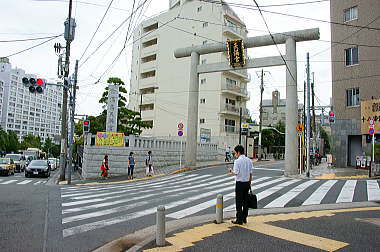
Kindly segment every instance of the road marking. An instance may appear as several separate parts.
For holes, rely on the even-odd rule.
[[[216,202],[215,203],[216,199],[213,199],[187,208],[167,215],[167,217],[178,219],[197,213],[201,211],[210,207],[214,206]],[[227,200],[232,198],[235,194],[235,192],[233,192],[226,195],[224,195],[224,201],[228,201]],[[256,189],[263,187],[269,184],[263,183],[252,187],[253,190]],[[265,180],[266,180],[270,177],[264,177],[256,180],[255,181],[255,182],[259,182]],[[271,181],[270,180],[271,184],[276,183],[275,181]],[[262,185],[265,184],[264,186]]]
[[[380,200],[380,190],[379,185],[377,180],[367,180],[367,189],[368,201],[376,201]]]
[[[357,181],[355,180],[347,180],[344,185],[338,197],[336,202],[338,203],[345,202],[352,202],[354,194],[355,188]]]
[[[278,198],[266,205],[264,208],[283,207],[294,198],[304,191],[304,190],[312,185],[317,182],[319,181],[317,180],[310,180],[303,183],[292,189]]]
[[[10,184],[17,181],[18,180],[7,180],[7,181],[0,183],[1,184]]]
[[[322,237],[295,231],[267,224],[267,222],[288,221],[288,220],[312,218],[325,217],[329,217],[333,216],[337,213],[368,211],[379,211],[380,207],[370,207],[366,208],[343,209],[331,210],[327,210],[307,212],[303,212],[284,214],[276,214],[248,217],[248,225],[233,225],[227,222],[219,224],[206,224],[177,233],[165,240],[172,244],[170,246],[160,247],[144,250],[149,252],[158,251],[181,251],[185,248],[194,246],[194,243],[203,240],[208,237],[228,231],[230,231],[232,227],[237,228],[242,228],[292,242],[327,251],[335,251],[340,249],[349,245],[349,243],[334,240]]]
[[[293,179],[279,184],[273,187],[261,192],[257,194],[257,198],[259,201],[273,194],[289,185],[296,183],[300,181],[299,179]]]
[[[46,181],[38,181],[33,184],[36,185],[46,183]]]
[[[248,223],[247,227],[246,225],[241,227],[243,228],[274,237],[311,247],[327,251],[335,251],[340,249],[349,245],[348,243],[333,240],[317,236],[299,232],[279,227],[271,225],[264,223]]]
[[[336,185],[337,180],[329,180],[325,182],[315,191],[313,193],[302,205],[307,205],[320,204],[323,199],[332,187],[335,183]]]
[[[25,180],[23,181],[16,184],[18,184],[22,185],[27,184],[33,181],[34,180]]]

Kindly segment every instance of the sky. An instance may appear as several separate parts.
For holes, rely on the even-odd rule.
[[[116,32],[94,53],[95,49],[130,15],[134,0],[73,0],[73,16],[76,20],[77,25],[74,40],[71,45],[71,58],[70,73],[73,72],[75,60],[82,58],[79,62],[78,85],[77,114],[97,115],[103,110],[98,101],[106,86],[106,80],[110,77],[120,77],[129,86],[132,43],[133,39],[129,40],[119,58],[111,64],[123,47],[129,23],[127,22]],[[283,32],[302,29],[319,28],[321,37],[319,41],[313,41],[297,43],[298,77],[298,101],[303,104],[303,83],[305,79],[306,53],[310,52],[310,60],[311,72],[315,73],[315,83],[316,105],[329,105],[331,94],[331,59],[330,26],[329,22],[312,21],[294,17],[288,15],[301,16],[326,21],[330,19],[329,0],[323,2],[273,7],[262,7],[264,18],[267,23],[271,33]],[[2,20],[0,27],[0,57],[7,56],[43,42],[44,40],[5,43],[1,41],[52,36],[62,34],[64,29],[64,22],[68,15],[68,0],[0,0]],[[65,45],[64,37],[59,37],[40,46],[10,57],[11,66],[22,68],[28,73],[32,73],[52,81],[57,80],[57,62],[58,58],[54,51],[54,43]],[[265,68],[266,73],[264,79],[264,99],[270,99],[272,91],[280,90],[282,100],[286,98],[285,86],[286,72],[285,66]],[[235,11],[246,24],[249,37],[269,34],[264,22],[258,11],[247,8],[232,7]],[[257,120],[259,116],[259,104],[260,80],[257,75],[261,69],[250,69],[251,81],[248,85],[248,90],[251,95],[251,100],[247,103],[247,107],[251,112],[252,118]],[[143,20],[167,10],[169,5],[169,0],[148,0],[140,16],[136,16],[131,28]],[[250,58],[255,58],[279,55],[279,51],[285,55],[285,48],[282,44],[277,47],[273,46],[249,49],[248,54]],[[258,5],[265,5],[309,2],[305,0],[257,0]],[[85,50],[111,1],[111,6],[89,47]],[[254,2],[250,0],[242,0],[238,1],[229,0],[225,2],[254,6]],[[135,8],[144,0],[136,0]],[[280,13],[283,15],[265,12],[267,11]]]

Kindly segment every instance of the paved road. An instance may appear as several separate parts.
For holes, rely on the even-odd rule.
[[[231,211],[235,210],[234,201],[234,177],[226,175],[226,167],[213,167],[205,169],[176,175],[150,181],[123,185],[88,186],[78,187],[61,187],[63,236],[67,243],[80,245],[80,241],[89,237],[96,237],[95,241],[105,241],[117,238],[122,234],[126,234],[155,223],[155,214],[157,205],[165,205],[168,219],[179,219],[191,216],[213,213],[216,195],[222,192],[225,202],[225,211]],[[283,163],[267,163],[258,165],[255,169],[253,188],[259,199],[259,208],[268,208],[298,206],[324,203],[351,202],[373,200],[380,200],[379,180],[302,180],[285,178],[281,176]],[[95,247],[97,242],[92,243]]]
[[[168,219],[179,219],[191,216],[213,213],[216,195],[220,193],[224,195],[226,211],[232,211],[234,207],[234,178],[226,174],[227,166],[219,166],[150,180],[123,184],[87,186],[54,186],[34,183],[44,180],[36,178],[25,184],[21,184],[26,178],[0,177],[0,179],[18,181],[0,185],[1,198],[10,206],[6,211],[0,214],[0,226],[3,231],[2,237],[9,237],[0,241],[0,251],[5,247],[7,252],[17,250],[18,246],[28,248],[29,244],[36,244],[47,251],[89,251],[121,236],[154,224],[157,205],[165,205]],[[283,207],[327,203],[365,201],[370,200],[380,200],[379,180],[305,180],[291,179],[282,177],[284,162],[268,162],[255,165],[253,187],[254,192],[258,195],[260,208]],[[29,232],[38,233],[38,236],[21,235]],[[13,225],[17,226],[17,231],[14,236]],[[8,216],[12,216],[9,220],[2,222]],[[19,205],[12,205],[16,200]],[[42,251],[36,247],[36,251]]]

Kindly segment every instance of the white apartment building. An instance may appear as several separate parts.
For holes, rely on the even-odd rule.
[[[142,135],[157,136],[177,136],[177,123],[183,122],[185,126],[184,132],[186,136],[188,105],[188,95],[190,63],[190,57],[178,59],[174,57],[175,49],[185,47],[210,43],[224,42],[228,40],[243,39],[247,38],[247,30],[244,23],[229,6],[201,1],[177,0],[170,0],[168,11],[141,23],[134,33],[134,42],[131,69],[130,91],[128,108],[137,111],[141,110],[143,121],[148,121],[154,125],[152,129],[144,130]],[[236,138],[239,134],[239,108],[242,107],[243,123],[250,116],[245,104],[249,99],[247,83],[251,80],[245,69],[239,71],[228,71],[215,73],[201,74],[199,80],[199,112],[198,136],[201,129],[211,130],[211,136],[221,137],[232,136]],[[204,55],[200,56],[200,64],[226,62],[228,59],[227,52]]]
[[[54,137],[60,135],[61,119],[61,111],[63,92],[61,87],[48,85],[42,94],[36,93],[30,93],[28,88],[22,82],[22,77],[38,77],[31,74],[26,74],[24,70],[17,68],[12,68],[8,58],[0,58],[0,102],[1,128],[8,131],[14,131],[18,136],[20,141],[28,134],[32,134],[36,136],[40,136],[42,142],[49,138],[54,139]]]

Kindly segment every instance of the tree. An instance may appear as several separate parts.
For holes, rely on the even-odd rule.
[[[326,131],[320,126],[320,133],[321,137],[324,141],[324,151],[326,154],[330,153],[331,149],[330,140],[330,138]]]
[[[117,124],[118,132],[122,132],[126,135],[137,134],[141,134],[142,129],[148,128],[152,128],[154,126],[150,123],[141,121],[141,116],[139,112],[133,111],[126,108],[127,99],[125,97],[127,91],[124,86],[125,84],[121,79],[116,77],[113,77],[108,79],[107,83],[111,83],[119,85],[119,89],[118,112],[118,119]],[[100,123],[105,125],[106,121],[106,113],[107,115],[106,107],[108,99],[108,87],[106,87],[104,92],[99,102],[100,103],[104,104],[103,107],[104,110],[101,115],[97,117],[97,122],[95,123]],[[90,130],[91,134],[93,132]],[[91,126],[92,129],[92,123]]]
[[[27,150],[25,149],[29,148],[36,148],[41,149],[42,144],[39,136],[35,136],[31,134],[27,134],[29,135],[24,136],[24,138],[22,142],[21,143],[21,149]]]
[[[7,146],[6,151],[9,152],[15,152],[15,153],[19,150],[20,144],[18,140],[17,134],[13,131],[9,131],[8,133],[7,142]]]
[[[44,143],[42,149],[43,151],[47,153],[48,157],[52,154],[52,150],[55,144],[54,144],[50,138],[47,138]]]

